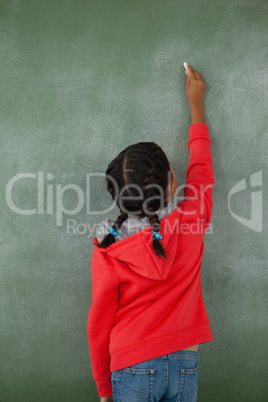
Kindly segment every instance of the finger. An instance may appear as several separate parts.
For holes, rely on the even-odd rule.
[[[186,89],[190,84],[189,72],[185,71],[186,77]]]
[[[187,63],[188,71],[189,69],[188,75],[190,79],[193,79],[197,78],[195,74],[195,70],[193,70],[191,66],[188,64]]]
[[[205,82],[201,74],[197,71],[195,71],[196,77],[203,82]]]

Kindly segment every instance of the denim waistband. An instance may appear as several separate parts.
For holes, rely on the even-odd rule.
[[[182,350],[176,351],[172,353],[160,356],[158,357],[163,359],[166,358],[171,358],[181,356],[185,357],[189,355],[198,356],[199,356],[200,352],[200,346],[198,346],[198,350],[197,351],[187,350]]]

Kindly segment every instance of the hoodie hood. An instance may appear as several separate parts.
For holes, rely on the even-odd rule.
[[[174,260],[177,249],[178,236],[174,235],[172,230],[179,221],[181,214],[181,209],[172,203],[169,203],[166,207],[155,212],[159,218],[161,226],[160,232],[163,237],[161,243],[166,251],[167,255],[167,259],[157,256],[153,248],[152,230],[148,218],[138,219],[129,219],[123,223],[116,237],[116,242],[106,248],[97,248],[95,245],[95,250],[119,260],[125,263],[136,273],[144,277],[155,280],[166,280]],[[99,242],[109,233],[109,229],[114,225],[114,221],[106,218],[98,227],[93,243]]]

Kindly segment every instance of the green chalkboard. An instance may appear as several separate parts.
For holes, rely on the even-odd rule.
[[[189,154],[187,144],[190,121],[190,112],[185,92],[185,76],[182,63],[186,61],[201,72],[206,82],[205,112],[212,142],[211,147],[215,171],[214,204],[210,232],[205,235],[205,249],[202,268],[202,290],[215,341],[201,345],[198,398],[200,402],[266,401],[268,397],[267,371],[267,207],[268,197],[267,182],[267,0],[99,0],[0,0],[0,55],[1,93],[0,114],[1,150],[1,213],[0,296],[1,314],[0,337],[0,402],[27,402],[82,402],[99,400],[92,376],[86,329],[88,312],[91,304],[91,277],[90,264],[93,239],[98,223],[107,218],[113,219],[119,215],[106,190],[103,174],[109,162],[128,145],[141,141],[155,141],[164,149],[176,174],[179,186],[184,183]]]

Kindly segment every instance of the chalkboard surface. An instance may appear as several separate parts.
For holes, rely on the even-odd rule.
[[[205,111],[212,141],[211,147],[215,173],[214,204],[210,232],[205,235],[205,249],[202,267],[202,290],[215,341],[201,345],[198,400],[206,402],[266,401],[268,397],[267,376],[267,241],[267,161],[267,1],[263,0],[146,0],[45,0],[0,0],[1,102],[0,106],[1,148],[1,216],[0,293],[1,315],[0,338],[0,401],[41,402],[48,401],[93,402],[99,400],[92,376],[86,329],[88,311],[91,304],[91,277],[90,264],[93,240],[98,223],[107,218],[113,219],[119,215],[106,190],[103,174],[109,162],[128,145],[141,141],[155,141],[164,149],[177,176],[178,185],[183,185],[189,156],[187,144],[190,121],[190,112],[185,92],[185,75],[182,63],[186,61],[201,72],[206,82]]]

